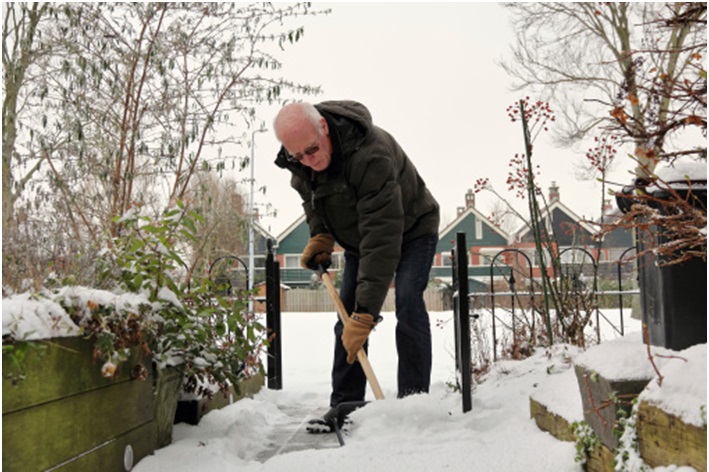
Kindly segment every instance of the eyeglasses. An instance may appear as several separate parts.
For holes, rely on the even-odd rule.
[[[311,156],[320,151],[319,144],[314,144],[305,149],[302,153],[297,153],[294,155],[290,155],[288,152],[288,159],[292,162],[299,162],[303,160],[307,156]]]

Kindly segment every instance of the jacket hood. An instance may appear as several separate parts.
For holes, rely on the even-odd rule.
[[[372,128],[373,124],[372,116],[367,108],[362,104],[358,102],[344,100],[346,101],[326,101],[316,105],[315,106],[319,111],[346,118],[360,126],[364,132],[364,134]]]

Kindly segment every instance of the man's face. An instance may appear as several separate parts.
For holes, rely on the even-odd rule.
[[[328,168],[331,162],[331,146],[327,130],[327,126],[324,118],[320,124],[319,129],[309,123],[308,126],[303,126],[286,134],[283,138],[283,145],[290,155],[289,159],[296,161],[319,172]]]

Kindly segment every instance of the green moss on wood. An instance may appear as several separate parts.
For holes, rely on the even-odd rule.
[[[561,416],[550,412],[546,406],[530,397],[530,414],[540,429],[548,432],[561,441],[566,441],[571,442],[575,441],[569,422]]]
[[[140,363],[150,371],[150,359],[138,348],[132,349],[130,359],[119,366],[115,379],[103,378],[100,372],[103,362],[93,359],[93,341],[79,337],[59,338],[46,341],[35,341],[47,346],[46,350],[30,349],[25,362],[26,378],[15,384],[3,375],[2,409],[4,414],[21,409],[115,384],[131,380],[133,368]],[[3,354],[3,373],[9,370],[8,359]]]
[[[679,418],[666,412],[644,401],[638,407],[637,433],[640,453],[644,461],[653,468],[672,465],[693,467],[699,472],[707,472],[707,434],[706,425],[702,428],[684,422]]]
[[[140,446],[134,446],[135,456],[139,458],[155,450],[155,439],[153,377],[149,368],[146,372],[146,380],[130,380],[132,365],[139,362],[149,366],[151,361],[137,347],[132,351],[131,363],[125,364],[114,380],[102,378],[100,372],[101,364],[92,360],[93,342],[82,338],[53,339],[45,351],[31,349],[26,360],[26,379],[14,385],[7,379],[3,378],[3,470],[28,472],[43,470],[61,465],[65,468],[96,460],[88,456],[99,455],[107,466],[97,469],[65,469],[70,470],[124,470],[112,469],[114,462],[123,468],[123,448],[119,443],[119,438],[139,437]],[[3,370],[7,360],[3,356]],[[105,459],[113,454],[112,459]]]

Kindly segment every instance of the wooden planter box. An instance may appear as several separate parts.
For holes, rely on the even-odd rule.
[[[645,401],[641,401],[638,410],[637,435],[640,453],[646,463],[652,467],[668,466],[672,465],[693,467],[699,472],[707,472],[707,429],[686,423],[676,416],[672,415]]]
[[[607,379],[600,375],[594,374],[582,366],[574,365],[581,395],[585,421],[589,424],[603,445],[613,450],[618,446],[619,439],[614,435],[613,431],[618,421],[618,409],[623,409],[628,416],[632,409],[631,400],[638,396],[648,384],[650,379],[625,380],[621,379]],[[621,404],[617,405],[610,400],[613,394],[622,400]]]
[[[246,397],[251,397],[260,391],[264,384],[265,380],[264,375],[259,373],[251,377],[240,382],[238,392],[232,387],[227,397],[221,393],[217,393],[211,398],[204,398],[189,400],[180,400],[177,404],[177,408],[175,414],[175,423],[183,422],[189,424],[195,425],[199,424],[201,418],[209,412],[216,409],[220,409]]]
[[[530,398],[530,415],[540,430],[548,432],[557,439],[561,441],[574,442],[576,439],[572,430],[571,425],[567,419],[550,411],[545,405],[533,398]]]
[[[178,402],[181,395],[184,375],[184,367],[168,367],[156,373],[155,398],[154,403],[155,405],[156,449],[168,446],[172,441],[172,434]]]
[[[142,458],[152,453],[156,446],[154,379],[150,360],[137,348],[133,350],[129,362],[122,364],[115,379],[103,379],[100,373],[101,363],[92,361],[93,342],[77,337],[52,339],[46,342],[47,350],[31,349],[26,358],[26,378],[15,385],[4,374],[2,396],[3,470],[23,472],[42,471],[50,468],[60,471],[127,471]],[[148,374],[146,380],[132,380],[130,369],[139,363],[145,366]],[[3,372],[7,373],[11,367],[3,354]]]

